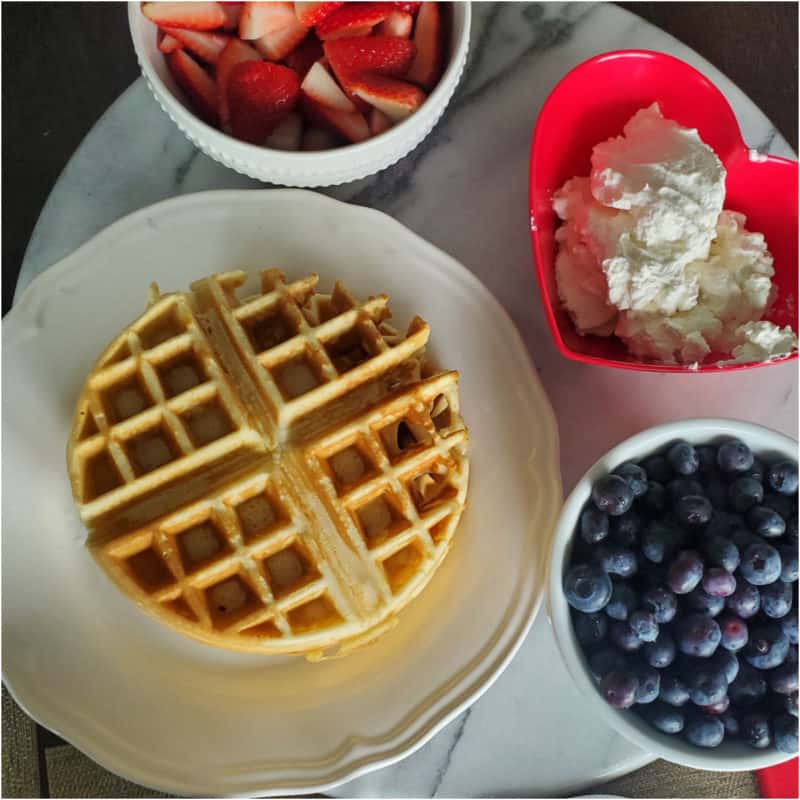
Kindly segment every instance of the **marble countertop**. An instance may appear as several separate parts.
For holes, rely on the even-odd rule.
[[[759,151],[794,157],[788,145],[752,103],[717,70],[671,37],[613,5],[581,3],[476,3],[472,51],[467,73],[443,121],[420,147],[392,168],[362,181],[325,191],[332,196],[385,211],[468,266],[502,302],[518,326],[557,414],[561,439],[561,466],[565,492],[569,491],[585,469],[614,444],[641,429],[668,420],[693,417],[735,417],[769,426],[797,438],[797,362],[756,370],[705,376],[637,373],[587,366],[563,359],[553,346],[542,311],[531,259],[528,228],[527,165],[530,136],[539,107],[554,84],[570,67],[599,52],[629,47],[659,49],[684,59],[708,75],[730,100],[748,144]],[[584,719],[579,698],[562,665],[544,611],[508,669],[482,698],[407,760],[339,787],[334,794],[346,796],[548,795],[566,793],[645,764],[651,758],[596,721]],[[260,187],[198,153],[161,111],[140,79],[107,111],[73,157],[47,201],[28,248],[18,288],[120,216],[164,198],[205,189]]]

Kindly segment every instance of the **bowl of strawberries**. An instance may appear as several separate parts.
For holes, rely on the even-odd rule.
[[[323,186],[340,184],[378,172],[402,158],[427,136],[443,114],[463,73],[469,44],[471,14],[469,2],[133,2],[129,3],[129,21],[134,47],[147,84],[164,111],[198,148],[226,166],[256,179],[291,186]]]

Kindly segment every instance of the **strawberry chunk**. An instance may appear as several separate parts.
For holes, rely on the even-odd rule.
[[[414,60],[416,48],[413,42],[398,37],[375,36],[342,39],[323,43],[324,51],[329,60],[333,70],[342,85],[347,85],[349,75],[364,72],[374,72],[399,77],[406,73]]]
[[[288,25],[272,31],[253,42],[255,48],[266,58],[273,61],[282,61],[304,40],[307,34],[307,28],[297,21],[293,13]]]
[[[349,88],[353,94],[381,111],[393,122],[399,122],[406,118],[418,108],[426,98],[426,93],[416,86],[407,82],[376,74],[364,74],[352,79]]]
[[[263,144],[276,127],[293,110],[300,93],[300,82],[295,72],[284,66],[272,63],[246,61],[233,67],[227,83],[227,92],[232,134],[237,138],[253,144]]]
[[[409,80],[429,90],[433,88],[441,77],[444,66],[444,35],[443,22],[438,2],[423,2],[418,13],[416,23],[413,40],[417,49],[417,54],[407,76]]]
[[[171,53],[178,49],[181,49],[181,43],[173,37],[164,33],[163,31],[159,31],[158,48],[162,53]]]
[[[416,14],[423,2],[393,2],[392,5],[402,11],[413,14]]]
[[[175,28],[164,28],[165,33],[176,40],[183,47],[209,64],[216,64],[222,51],[231,39],[229,35],[212,32],[197,31]]]
[[[295,71],[302,80],[306,75],[314,63],[321,60],[324,56],[322,45],[312,31],[302,43],[298,46],[285,58],[284,62],[287,66]]]
[[[270,148],[291,151],[296,151],[300,149],[303,130],[303,121],[301,115],[296,112],[291,112],[279,123],[265,141],[264,145]]]
[[[255,49],[248,44],[235,37],[231,37],[219,57],[216,67],[216,71],[219,105],[219,116],[221,124],[225,127],[229,124],[230,118],[227,97],[227,86],[231,71],[237,64],[248,61],[261,61],[261,56]]]
[[[202,67],[189,55],[181,48],[165,56],[171,73],[178,84],[185,93],[198,116],[212,125],[216,125],[218,121],[218,99],[216,83]]]
[[[226,30],[238,30],[243,2],[221,2],[219,3],[225,15],[225,21],[222,27]]]
[[[239,23],[239,37],[246,40],[256,40],[267,34],[285,27],[297,21],[294,12],[292,2],[244,2]]]
[[[369,128],[363,115],[358,112],[345,112],[330,108],[320,104],[308,96],[303,96],[301,106],[307,118],[315,124],[332,132],[338,136],[350,142],[359,142],[369,138]]]
[[[353,112],[357,110],[354,105],[347,97],[327,70],[318,61],[311,68],[301,84],[301,89],[304,95],[309,97],[318,103],[330,108],[346,112]]]
[[[390,12],[385,21],[377,27],[376,32],[379,35],[400,37],[406,39],[410,38],[413,26],[413,18],[411,14],[407,12],[395,9]]]
[[[211,30],[222,26],[225,21],[225,14],[220,4],[216,2],[145,2],[142,7],[142,11],[146,17],[161,27],[173,27],[196,30]]]
[[[385,114],[376,107],[372,107],[369,114],[368,122],[371,136],[375,136],[387,130],[392,127],[393,123]]]
[[[381,2],[348,2],[328,16],[316,26],[317,35],[323,41],[358,35],[364,35],[374,26],[386,19],[393,8],[388,4]]]
[[[342,2],[294,2],[295,13],[299,22],[307,27],[312,27],[318,24],[330,14],[345,3]]]

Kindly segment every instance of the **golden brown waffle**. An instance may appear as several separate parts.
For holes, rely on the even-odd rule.
[[[316,275],[289,284],[278,270],[265,270],[260,295],[239,299],[244,272],[224,273],[193,284],[191,294],[153,295],[149,309],[109,346],[90,374],[80,398],[68,451],[70,477],[93,555],[120,587],[159,620],[204,641],[224,647],[274,653],[303,652],[312,657],[348,650],[376,637],[392,624],[401,608],[423,588],[445,556],[464,506],[468,479],[467,432],[460,417],[456,372],[432,373],[424,358],[429,326],[415,317],[404,336],[391,327],[385,294],[360,303],[339,283],[330,294],[316,293]]]

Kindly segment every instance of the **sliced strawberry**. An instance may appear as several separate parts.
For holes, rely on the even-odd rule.
[[[262,144],[278,125],[293,109],[297,102],[300,92],[300,82],[295,72],[284,66],[272,63],[246,61],[233,67],[227,83],[227,93],[232,134],[237,138],[255,144]]]
[[[374,26],[386,19],[392,8],[389,4],[381,2],[348,2],[328,16],[316,26],[317,35],[323,41],[359,35],[364,35]]]
[[[222,126],[227,126],[230,120],[227,98],[227,86],[231,71],[237,64],[248,61],[261,61],[261,56],[255,49],[248,44],[235,37],[231,37],[220,55],[216,66],[216,70],[219,104],[219,115]]]
[[[330,149],[339,146],[339,140],[331,133],[327,130],[309,125],[304,131],[301,142],[301,149],[304,151],[317,151]]]
[[[220,54],[232,37],[228,35],[214,32],[195,31],[176,28],[164,28],[165,33],[175,39],[185,48],[209,64],[216,64]]]
[[[304,94],[320,104],[333,109],[345,112],[356,112],[356,107],[347,97],[327,70],[318,62],[312,66],[301,85],[301,89]]]
[[[167,63],[178,85],[183,89],[196,113],[203,119],[213,125],[217,125],[218,117],[217,109],[218,105],[217,86],[213,79],[195,60],[182,49],[178,49],[166,56]]]
[[[379,35],[400,37],[406,39],[410,38],[413,27],[413,18],[411,14],[407,12],[399,10],[392,10],[384,22],[377,27],[376,32]]]
[[[363,115],[358,112],[345,112],[332,109],[318,103],[306,95],[302,97],[301,106],[307,118],[315,124],[327,129],[350,142],[359,142],[369,138],[369,128]]]
[[[181,49],[181,43],[176,39],[160,30],[159,32],[158,45],[159,50],[164,53],[171,53],[178,49]]]
[[[381,111],[378,108],[374,107],[370,109],[368,121],[370,132],[373,137],[391,128],[393,124],[391,120]]]
[[[294,12],[292,2],[244,2],[239,23],[239,37],[246,40],[256,40],[267,34],[282,28],[297,21]]]
[[[314,63],[323,59],[324,55],[322,45],[312,31],[302,43],[295,48],[286,58],[284,62],[287,66],[294,70],[302,80],[306,75]]]
[[[398,37],[380,36],[341,39],[324,43],[324,50],[334,72],[341,83],[346,86],[349,75],[364,72],[374,72],[399,77],[406,73],[414,60],[416,48],[413,42]]]
[[[291,112],[279,123],[265,141],[264,146],[274,149],[292,151],[296,151],[300,149],[303,130],[303,121],[301,115],[296,112]]]
[[[302,24],[308,27],[312,27],[318,24],[331,13],[344,4],[343,2],[295,2],[294,7],[297,18]]]
[[[393,2],[392,5],[401,10],[412,14],[416,14],[423,2]]]
[[[243,2],[221,2],[219,3],[225,15],[225,21],[222,27],[226,30],[238,30]]]
[[[349,87],[353,94],[381,111],[394,122],[398,122],[406,118],[418,108],[426,98],[426,93],[412,84],[403,81],[377,74],[363,74],[352,79]]]
[[[211,30],[222,26],[225,21],[225,15],[220,4],[216,2],[145,2],[142,7],[142,11],[145,16],[159,26],[174,27],[196,30]]]
[[[266,58],[273,61],[280,61],[286,58],[303,40],[307,34],[307,28],[297,21],[293,13],[290,22],[286,26],[268,33],[253,42],[256,49]]]
[[[435,86],[442,74],[444,65],[444,37],[443,22],[438,2],[423,2],[417,16],[413,40],[417,48],[417,55],[408,73],[407,79],[429,90]]]

